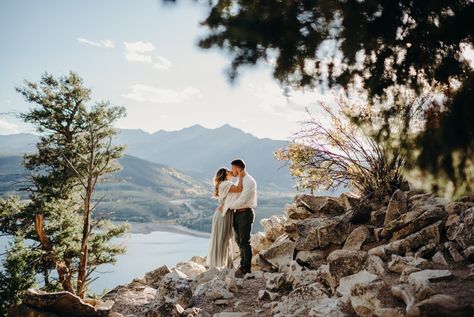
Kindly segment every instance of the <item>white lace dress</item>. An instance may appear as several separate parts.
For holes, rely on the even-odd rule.
[[[228,207],[231,202],[239,197],[239,193],[229,193],[230,187],[234,184],[230,181],[223,181],[219,186],[219,201],[223,208],[222,212],[216,210],[212,222],[211,234],[209,243],[207,260],[206,260],[208,267],[224,267],[233,268],[232,254],[233,256],[232,247],[232,238],[233,212],[228,211]]]

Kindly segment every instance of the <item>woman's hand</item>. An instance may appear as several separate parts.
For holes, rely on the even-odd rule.
[[[222,212],[223,211],[223,207],[221,204],[220,206],[216,208],[216,211]]]

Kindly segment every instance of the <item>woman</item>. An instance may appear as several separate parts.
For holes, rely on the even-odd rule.
[[[233,176],[232,172],[225,168],[218,169],[218,171],[214,179],[214,197],[219,200],[219,205],[213,217],[212,224],[211,235],[209,243],[208,254],[206,264],[210,267],[226,267],[231,268],[233,267],[232,256],[232,230],[233,214],[228,209],[229,204],[238,197],[243,188],[243,175],[239,175],[239,181],[237,187],[231,180]]]

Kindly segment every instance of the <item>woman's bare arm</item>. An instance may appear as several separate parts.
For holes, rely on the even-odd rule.
[[[238,186],[232,185],[231,186],[229,192],[236,193],[242,192],[243,188],[243,180],[244,174],[240,174],[242,175],[239,175],[239,181],[237,185]]]

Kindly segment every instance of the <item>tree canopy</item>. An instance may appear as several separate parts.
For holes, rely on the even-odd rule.
[[[271,61],[274,76],[283,86],[321,88],[341,88],[350,98],[354,92],[365,97],[371,105],[392,104],[391,108],[380,108],[388,118],[406,103],[411,103],[405,98],[407,93],[417,96],[433,93],[443,95],[445,99],[435,99],[426,110],[424,130],[415,141],[413,150],[420,154],[414,159],[419,167],[440,179],[444,178],[460,186],[468,181],[474,154],[474,113],[472,88],[474,84],[473,67],[463,54],[465,50],[473,49],[474,26],[471,20],[474,15],[474,2],[467,0],[418,0],[412,1],[302,0],[275,1],[259,0],[208,0],[209,14],[200,24],[209,30],[197,43],[201,48],[208,49],[216,47],[230,54],[232,60],[228,72],[230,82],[235,81],[242,66],[256,64],[260,61]]]

